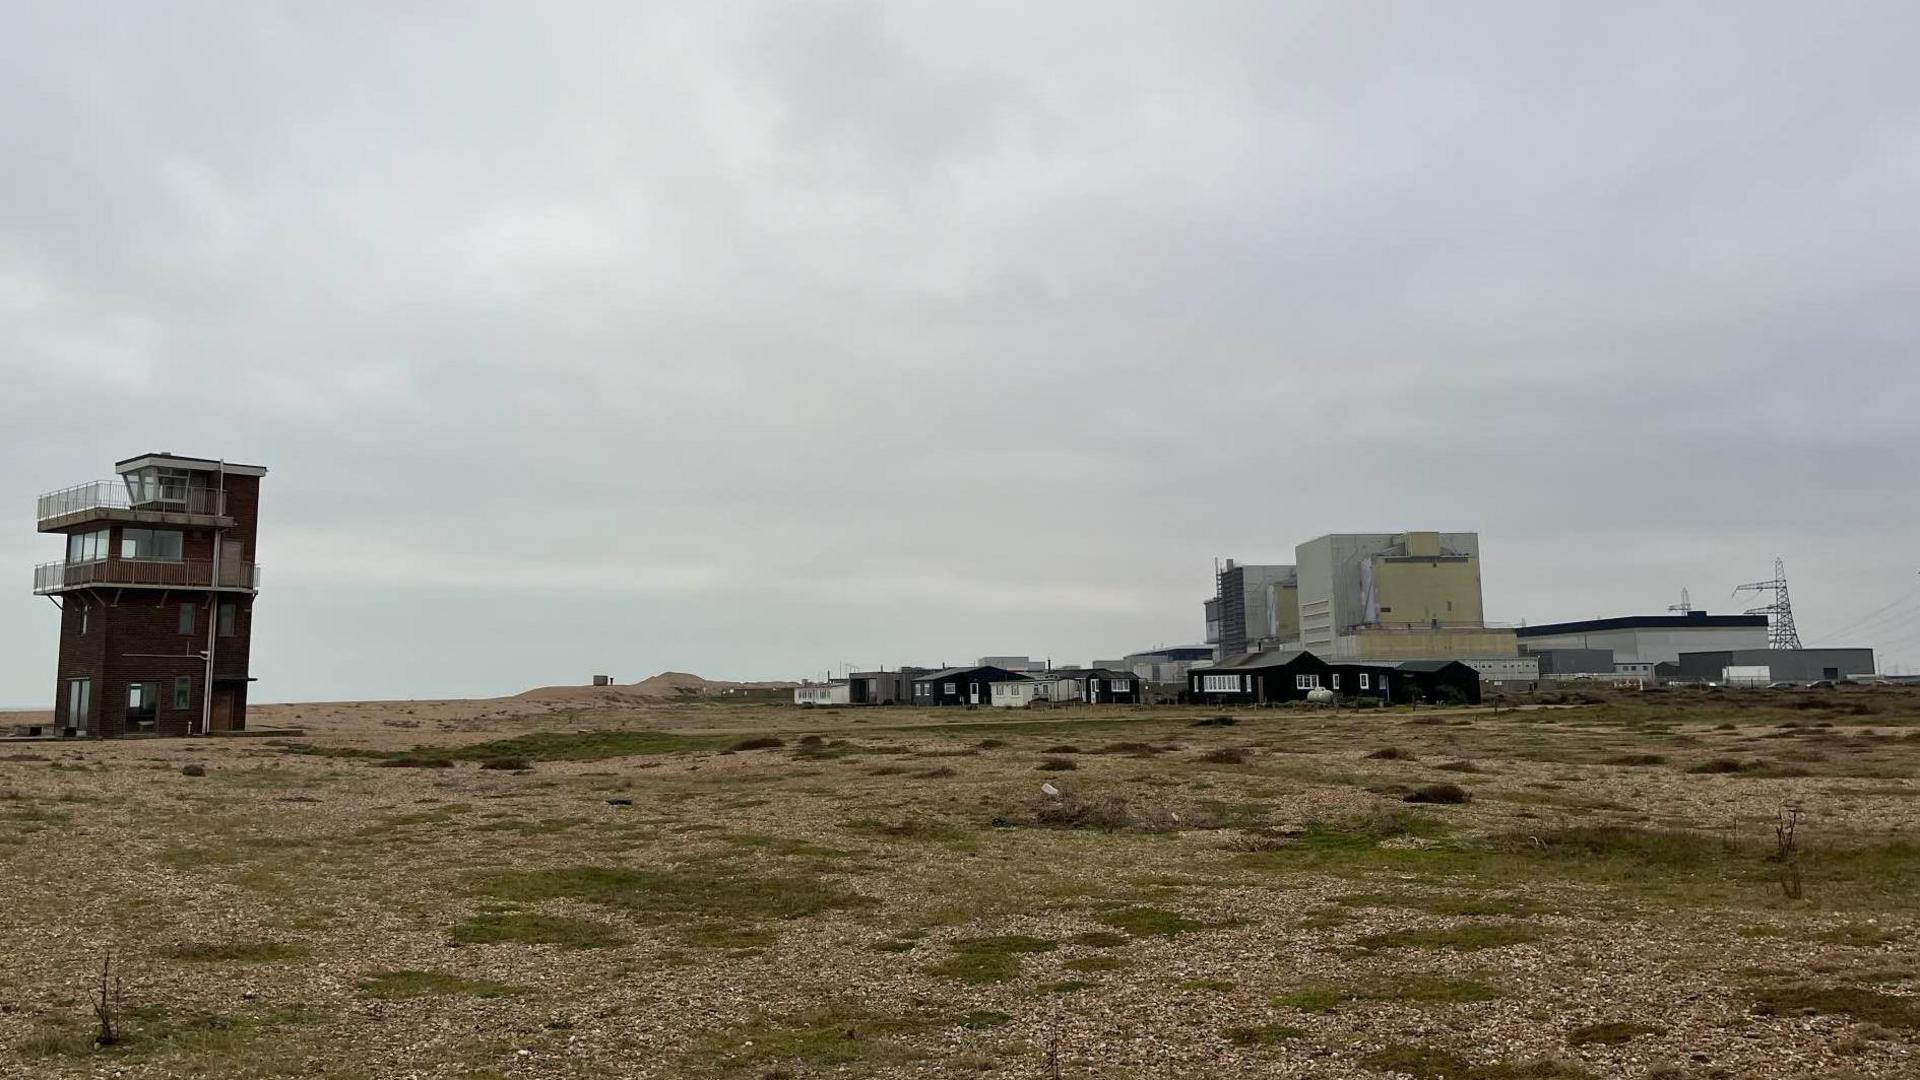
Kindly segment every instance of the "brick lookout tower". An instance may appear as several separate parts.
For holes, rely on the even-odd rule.
[[[266,468],[152,452],[116,463],[116,480],[90,482],[40,496],[36,514],[38,531],[65,536],[65,559],[35,567],[34,592],[49,597],[62,611],[54,727],[70,736],[181,735],[243,730],[248,684],[251,613],[259,582],[255,551],[259,485]]]

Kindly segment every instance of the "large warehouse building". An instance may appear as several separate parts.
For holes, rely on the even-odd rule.
[[[1531,654],[1557,650],[1610,650],[1616,666],[1677,663],[1682,652],[1766,649],[1768,642],[1768,621],[1765,615],[1711,615],[1700,610],[1679,614],[1631,616],[1521,627],[1516,632],[1520,646]]]

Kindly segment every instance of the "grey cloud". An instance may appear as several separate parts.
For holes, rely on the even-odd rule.
[[[1920,378],[1911,268],[1920,262],[1920,92],[1905,49],[1920,22],[1904,5],[1453,6],[833,3],[801,6],[193,5],[113,11],[23,3],[0,15],[0,429],[14,505],[152,447],[266,462],[260,666],[266,698],[479,691],[673,666],[738,677],[1026,651],[1080,659],[1196,637],[1212,556],[1273,559],[1324,530],[1432,526],[1482,530],[1491,614],[1540,621],[1714,596],[1787,554],[1805,630],[1837,629],[1909,586],[1920,527],[1910,489]],[[52,679],[52,609],[22,586],[0,600],[0,702],[39,702]],[[22,511],[0,551],[17,568],[53,556]],[[1892,663],[1920,663],[1912,622],[1884,630]]]

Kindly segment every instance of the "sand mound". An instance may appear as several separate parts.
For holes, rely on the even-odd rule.
[[[664,696],[703,695],[734,687],[741,684],[711,681],[690,673],[667,671],[632,684],[632,689],[639,692]]]
[[[785,689],[798,684],[790,682],[736,682],[709,680],[690,673],[669,671],[660,673],[635,683],[601,687],[576,685],[539,687],[514,696],[518,699],[550,702],[637,703],[647,703],[717,695],[735,691]]]

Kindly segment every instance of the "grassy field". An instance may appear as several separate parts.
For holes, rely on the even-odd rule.
[[[270,720],[307,725],[299,739],[0,745],[0,875],[8,960],[0,969],[0,1077],[423,1077],[1414,1077],[1426,1080],[1581,1077],[1915,1077],[1920,1026],[1920,693],[1852,690],[1822,693],[1646,693],[1569,706],[1458,710],[836,710],[711,703],[516,713],[509,703],[275,708]],[[115,1045],[94,1046],[102,962],[110,956]]]

